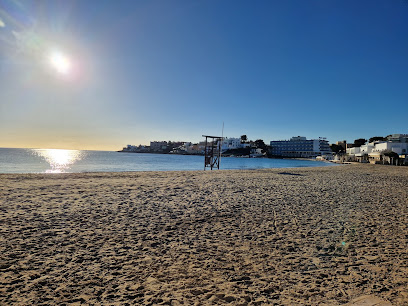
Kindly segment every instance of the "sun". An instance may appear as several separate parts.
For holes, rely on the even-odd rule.
[[[71,64],[68,58],[69,57],[67,57],[61,53],[57,52],[55,52],[51,54],[50,58],[50,62],[52,66],[58,73],[63,74],[68,74],[70,70],[71,66]]]

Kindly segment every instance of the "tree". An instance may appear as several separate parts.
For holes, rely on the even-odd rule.
[[[265,148],[266,146],[263,140],[261,139],[257,139],[255,142],[256,147],[259,148]]]
[[[390,161],[389,159],[390,164],[398,164],[399,159],[399,155],[396,152],[392,151],[387,151],[383,153],[383,155],[389,157]]]
[[[257,139],[255,142],[256,149],[257,148],[263,149],[262,150],[263,153],[267,152],[267,146],[262,139]]]
[[[248,139],[247,136],[248,135],[241,135],[241,143],[246,143]]]
[[[366,143],[368,141],[365,139],[362,138],[354,140],[353,148],[354,147],[360,147]]]
[[[370,144],[371,143],[375,141],[386,141],[387,139],[386,137],[376,136],[375,137],[371,137],[369,140]]]
[[[335,144],[331,144],[330,147],[332,151],[332,152],[337,153],[341,152],[342,150],[343,152],[343,147],[339,145]]]
[[[392,158],[399,159],[399,156],[396,152],[392,151],[386,151],[388,152],[384,152],[384,155],[389,157]]]

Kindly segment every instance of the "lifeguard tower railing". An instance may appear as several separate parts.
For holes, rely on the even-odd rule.
[[[214,167],[215,168],[220,169],[221,151],[223,137],[218,136],[214,136],[202,135],[205,139],[205,151],[204,149],[205,159],[204,170],[206,170],[206,168],[210,168],[212,171]]]

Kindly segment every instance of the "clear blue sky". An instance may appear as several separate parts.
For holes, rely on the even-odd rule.
[[[245,134],[252,140],[262,138],[265,142],[300,135],[310,138],[327,137],[330,142],[408,132],[408,1],[398,0],[343,0],[227,1],[221,0],[171,1],[32,1],[0,0],[0,147],[36,147],[116,150],[127,144],[148,144],[150,140],[201,141],[201,134],[220,135],[223,121],[225,125],[224,136],[235,137]],[[56,50],[64,55],[71,68],[66,74],[58,73],[50,62],[51,53]]]

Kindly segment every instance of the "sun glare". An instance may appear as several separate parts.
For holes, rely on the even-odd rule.
[[[60,53],[53,53],[50,58],[51,64],[58,73],[65,74],[69,73],[71,66],[69,59],[67,57]]]
[[[82,154],[81,151],[75,150],[51,149],[35,149],[34,152],[39,156],[45,159],[46,162],[50,165],[51,169],[47,170],[46,169],[46,173],[63,173],[69,171],[70,167],[76,162],[82,158]]]

